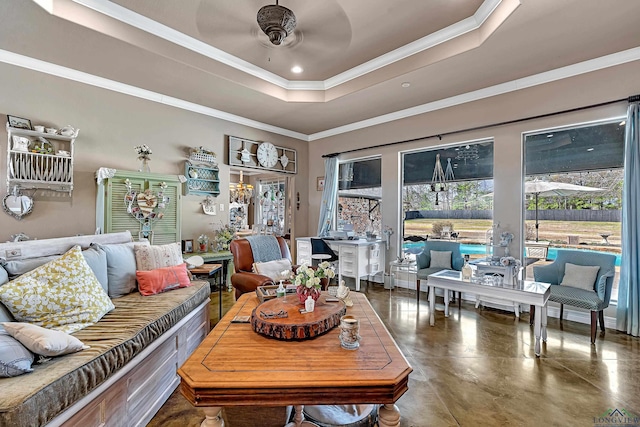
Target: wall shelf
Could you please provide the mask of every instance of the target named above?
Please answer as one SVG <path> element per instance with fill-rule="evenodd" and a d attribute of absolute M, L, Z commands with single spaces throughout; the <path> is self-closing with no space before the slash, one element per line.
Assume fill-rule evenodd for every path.
<path fill-rule="evenodd" d="M 186 182 L 184 183 L 185 189 L 184 193 L 187 195 L 209 195 L 218 196 L 220 193 L 219 182 L 219 170 L 217 167 L 195 164 L 189 161 L 185 161 L 185 172 Z"/>
<path fill-rule="evenodd" d="M 73 187 L 74 143 L 78 133 L 77 129 L 73 135 L 69 136 L 39 132 L 25 129 L 11 127 L 7 124 L 8 143 L 7 150 L 7 191 L 15 187 L 22 189 L 42 189 L 72 193 Z"/>

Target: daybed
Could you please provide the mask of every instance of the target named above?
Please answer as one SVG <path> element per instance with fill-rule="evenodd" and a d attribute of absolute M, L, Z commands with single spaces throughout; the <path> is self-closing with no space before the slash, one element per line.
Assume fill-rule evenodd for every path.
<path fill-rule="evenodd" d="M 190 286 L 144 297 L 136 291 L 111 300 L 115 307 L 96 323 L 71 334 L 90 348 L 74 353 L 50 358 L 34 364 L 32 372 L 9 378 L 0 378 L 0 426 L 102 426 L 123 426 L 146 425 L 179 384 L 176 371 L 209 332 L 209 282 L 193 281 Z M 126 232 L 101 235 L 72 237 L 0 244 L 0 257 L 5 263 L 17 261 L 27 266 L 32 258 L 62 254 L 77 244 L 86 249 L 93 243 L 106 246 L 131 242 L 131 234 Z M 110 280 L 125 267 L 120 263 L 108 265 Z M 5 307 L 0 307 L 0 322 L 13 320 Z M 101 274 L 89 263 L 99 281 Z M 109 279 L 108 288 L 114 285 Z"/>

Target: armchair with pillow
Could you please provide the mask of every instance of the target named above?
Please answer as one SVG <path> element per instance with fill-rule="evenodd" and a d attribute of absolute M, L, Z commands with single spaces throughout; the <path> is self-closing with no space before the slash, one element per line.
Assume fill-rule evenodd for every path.
<path fill-rule="evenodd" d="M 580 250 L 564 250 L 560 249 L 553 263 L 546 265 L 533 267 L 534 280 L 552 284 L 549 300 L 560 303 L 560 321 L 562 321 L 564 303 L 591 311 L 591 344 L 595 343 L 597 327 L 597 317 L 599 317 L 601 332 L 605 334 L 603 310 L 609 305 L 615 270 L 615 255 L 611 254 Z"/>
<path fill-rule="evenodd" d="M 230 245 L 230 250 L 233 255 L 234 269 L 234 273 L 231 277 L 231 281 L 235 291 L 235 295 L 236 299 L 245 293 L 255 291 L 258 286 L 263 286 L 272 285 L 279 279 L 278 275 L 285 270 L 296 270 L 291 264 L 291 255 L 285 240 L 281 237 L 267 236 L 248 236 L 248 238 L 238 239 L 233 240 Z M 252 249 L 251 239 L 258 242 L 266 243 L 263 247 L 262 257 L 254 257 L 254 253 Z M 277 244 L 272 244 L 274 239 Z"/>
<path fill-rule="evenodd" d="M 460 271 L 464 264 L 464 260 L 461 254 L 459 242 L 443 241 L 427 240 L 425 244 L 423 251 L 416 256 L 417 274 L 416 292 L 418 302 L 420 297 L 420 282 L 427 279 L 429 275 L 445 269 L 455 270 Z"/>

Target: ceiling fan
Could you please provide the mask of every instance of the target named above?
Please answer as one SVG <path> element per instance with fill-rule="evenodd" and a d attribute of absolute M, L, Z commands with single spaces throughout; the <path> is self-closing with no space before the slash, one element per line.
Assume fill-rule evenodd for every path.
<path fill-rule="evenodd" d="M 271 43 L 275 45 L 279 46 L 285 38 L 293 32 L 297 23 L 295 15 L 290 9 L 279 5 L 278 0 L 276 0 L 276 4 L 263 6 L 257 13 L 257 22 L 263 32 L 268 36 Z"/>
<path fill-rule="evenodd" d="M 232 2 L 225 0 L 201 0 L 196 15 L 196 23 L 198 32 L 204 41 L 226 52 L 242 57 L 244 51 L 249 51 L 259 46 L 267 49 L 272 60 L 277 60 L 276 52 L 285 52 L 295 48 L 298 56 L 313 58 L 314 56 L 331 54 L 345 50 L 351 43 L 352 31 L 349 19 L 337 0 L 324 0 L 320 2 L 313 1 L 296 4 L 295 12 L 277 3 L 257 8 L 255 0 L 237 0 Z M 263 27 L 262 21 L 271 16 L 282 17 L 277 25 L 268 25 Z"/>

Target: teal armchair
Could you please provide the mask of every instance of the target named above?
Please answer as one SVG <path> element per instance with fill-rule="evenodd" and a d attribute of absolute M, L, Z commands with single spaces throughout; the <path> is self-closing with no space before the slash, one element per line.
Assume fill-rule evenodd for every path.
<path fill-rule="evenodd" d="M 533 267 L 534 280 L 551 284 L 551 291 L 549 300 L 560 303 L 560 319 L 562 323 L 564 304 L 586 309 L 591 311 L 591 343 L 595 344 L 598 317 L 603 336 L 605 332 L 603 310 L 609 305 L 615 272 L 615 255 L 590 251 L 576 250 L 558 250 L 558 255 L 553 263 L 546 265 Z M 565 274 L 565 263 L 583 266 L 600 266 L 592 291 L 570 286 L 560 285 Z"/>
<path fill-rule="evenodd" d="M 460 243 L 456 242 L 435 240 L 427 240 L 425 244 L 423 251 L 416 256 L 417 274 L 417 281 L 416 286 L 417 296 L 417 300 L 419 300 L 420 294 L 420 282 L 427 279 L 429 275 L 445 269 L 441 267 L 431 267 L 431 260 L 430 251 L 451 251 L 451 269 L 460 271 L 465 263 L 460 251 Z"/>

